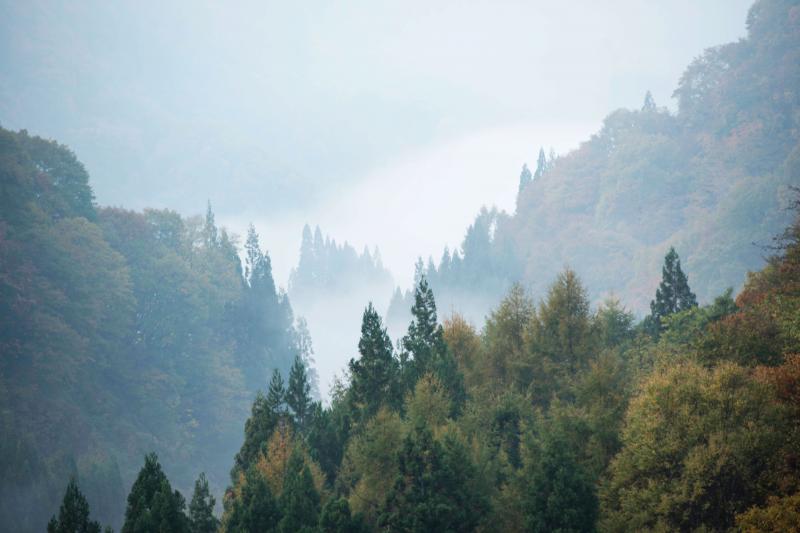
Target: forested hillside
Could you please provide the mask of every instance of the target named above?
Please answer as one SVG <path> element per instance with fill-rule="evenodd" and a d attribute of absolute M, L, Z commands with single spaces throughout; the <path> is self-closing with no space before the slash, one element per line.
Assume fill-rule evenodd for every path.
<path fill-rule="evenodd" d="M 607 117 L 600 131 L 576 150 L 557 158 L 547 158 L 541 152 L 533 172 L 523 169 L 515 214 L 483 210 L 469 229 L 460 251 L 446 252 L 437 263 L 423 267 L 444 308 L 461 310 L 477 324 L 514 281 L 520 281 L 535 294 L 542 294 L 549 280 L 567 264 L 576 269 L 586 284 L 592 301 L 598 302 L 612 292 L 621 297 L 638 313 L 643 313 L 656 286 L 658 265 L 664 249 L 674 245 L 684 258 L 701 301 L 708 301 L 727 287 L 741 288 L 746 272 L 763 266 L 764 244 L 790 222 L 788 186 L 800 180 L 800 9 L 794 0 L 757 1 L 747 19 L 748 36 L 740 41 L 708 49 L 687 68 L 674 93 L 678 106 L 677 114 L 657 105 L 648 94 L 640 110 L 619 109 Z"/>
<path fill-rule="evenodd" d="M 67 148 L 25 133 L 0 130 L 0 425 L 0 524 L 15 524 L 15 531 L 43 531 L 47 519 L 41 511 L 54 509 L 69 476 L 76 475 L 95 513 L 104 523 L 117 524 L 124 510 L 124 498 L 143 454 L 155 450 L 169 463 L 169 472 L 179 488 L 188 489 L 202 465 L 217 492 L 225 485 L 231 454 L 236 450 L 249 404 L 258 387 L 262 389 L 274 367 L 287 372 L 295 355 L 309 343 L 295 332 L 289 300 L 275 289 L 268 255 L 260 248 L 257 235 L 252 230 L 244 244 L 246 259 L 241 265 L 235 239 L 216 226 L 210 206 L 206 217 L 183 218 L 173 211 L 146 210 L 142 213 L 95 206 L 86 170 Z"/>
<path fill-rule="evenodd" d="M 178 532 L 208 532 L 509 531 L 794 531 L 800 521 L 798 460 L 800 446 L 800 197 L 795 198 L 795 221 L 775 243 L 774 254 L 763 271 L 752 274 L 735 300 L 728 290 L 708 305 L 698 307 L 676 252 L 668 251 L 650 317 L 641 324 L 615 299 L 593 309 L 580 278 L 568 268 L 560 273 L 537 304 L 520 285 L 513 286 L 479 331 L 457 314 L 439 322 L 434 295 L 423 276 L 415 289 L 411 321 L 398 348 L 392 345 L 379 313 L 369 304 L 363 313 L 358 355 L 348 363 L 348 380 L 338 385 L 329 408 L 311 400 L 305 368 L 298 358 L 287 383 L 275 372 L 266 395 L 258 395 L 245 426 L 244 442 L 233 460 L 230 486 L 223 497 L 224 513 L 218 518 L 204 478 L 199 477 L 187 511 L 184 498 L 171 487 L 156 456 L 149 455 L 128 497 L 123 533 L 153 531 L 157 525 Z M 83 508 L 82 521 L 89 524 L 89 515 L 74 485 L 68 486 L 59 517 L 53 517 L 51 532 Z"/>

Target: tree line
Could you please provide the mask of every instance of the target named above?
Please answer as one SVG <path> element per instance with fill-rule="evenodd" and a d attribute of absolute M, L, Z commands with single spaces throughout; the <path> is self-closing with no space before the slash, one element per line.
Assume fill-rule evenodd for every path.
<path fill-rule="evenodd" d="M 439 322 L 434 295 L 424 276 L 417 283 L 407 334 L 394 347 L 378 312 L 369 304 L 363 314 L 358 350 L 327 408 L 312 400 L 303 363 L 296 359 L 286 384 L 280 372 L 274 371 L 266 393 L 255 398 L 218 521 L 204 477 L 198 479 L 187 514 L 184 499 L 170 488 L 154 456 L 148 456 L 129 496 L 123 532 L 164 530 L 193 532 L 496 531 L 631 531 L 652 530 L 763 531 L 792 530 L 800 519 L 800 482 L 796 462 L 800 448 L 800 326 L 800 216 L 777 242 L 766 268 L 752 274 L 735 300 L 728 290 L 706 305 L 698 305 L 675 249 L 668 250 L 649 316 L 640 322 L 613 298 L 593 310 L 578 275 L 569 268 L 561 272 L 537 305 L 520 285 L 513 286 L 479 331 L 457 313 Z M 87 509 L 71 483 L 55 526 Z"/>

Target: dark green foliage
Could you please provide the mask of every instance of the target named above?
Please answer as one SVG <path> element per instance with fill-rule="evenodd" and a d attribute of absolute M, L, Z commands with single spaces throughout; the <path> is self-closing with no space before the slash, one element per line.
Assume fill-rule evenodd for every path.
<path fill-rule="evenodd" d="M 358 346 L 360 357 L 349 361 L 349 368 L 351 375 L 351 385 L 350 389 L 355 407 L 361 414 L 363 420 L 375 414 L 383 404 L 395 405 L 399 400 L 397 386 L 398 372 L 397 363 L 393 355 L 392 345 L 378 313 L 370 303 L 365 310 L 362 318 L 361 335 Z"/>
<path fill-rule="evenodd" d="M 411 309 L 412 320 L 408 328 L 408 332 L 401 342 L 403 352 L 402 367 L 404 384 L 408 390 L 412 390 L 418 379 L 429 372 L 437 376 L 447 389 L 452 398 L 454 413 L 461 409 L 465 400 L 465 394 L 463 378 L 444 340 L 442 326 L 438 323 L 435 299 L 432 290 L 423 274 L 415 287 L 414 303 Z"/>
<path fill-rule="evenodd" d="M 537 533 L 560 532 L 589 532 L 595 530 L 595 522 L 598 512 L 598 502 L 593 482 L 576 459 L 568 441 L 557 434 L 548 433 L 545 437 L 530 465 L 526 469 L 524 480 L 525 490 L 525 512 L 526 530 Z"/>
<path fill-rule="evenodd" d="M 277 414 L 283 413 L 285 410 L 287 392 L 284 385 L 283 377 L 278 369 L 274 369 L 271 378 L 266 399 L 266 405 L 267 409 Z"/>
<path fill-rule="evenodd" d="M 310 395 L 310 385 L 307 378 L 306 367 L 302 360 L 299 356 L 295 358 L 289 374 L 289 381 L 286 393 L 286 402 L 290 409 L 296 425 L 301 431 L 305 431 L 308 427 L 312 406 L 312 401 Z"/>
<path fill-rule="evenodd" d="M 190 519 L 184 514 L 185 502 L 183 497 L 177 490 L 173 491 L 171 486 L 159 463 L 156 455 L 152 453 L 145 456 L 145 463 L 132 487 L 128 497 L 122 533 L 174 533 L 191 532 Z"/>
<path fill-rule="evenodd" d="M 331 498 L 323 508 L 320 517 L 319 529 L 321 533 L 358 533 L 368 531 L 362 520 L 358 517 L 351 516 L 351 511 L 348 503 L 345 498 Z"/>
<path fill-rule="evenodd" d="M 208 481 L 204 473 L 201 473 L 195 484 L 193 495 L 189 507 L 189 516 L 191 533 L 212 533 L 216 532 L 219 522 L 214 515 L 215 498 L 210 494 Z"/>
<path fill-rule="evenodd" d="M 282 516 L 278 529 L 281 533 L 310 532 L 316 531 L 320 508 L 320 498 L 313 484 L 312 476 L 308 467 L 304 462 L 300 452 L 296 449 L 292 454 L 287 465 L 283 491 L 279 500 Z"/>
<path fill-rule="evenodd" d="M 231 479 L 235 481 L 240 472 L 247 472 L 273 432 L 279 420 L 280 412 L 276 412 L 270 401 L 259 392 L 252 405 L 251 415 L 245 423 L 244 440 L 239 451 L 236 455 L 234 466 L 231 472 Z M 277 370 L 273 374 L 273 383 L 275 383 L 275 375 L 280 376 Z"/>
<path fill-rule="evenodd" d="M 80 491 L 74 478 L 73 477 L 68 484 L 57 518 L 53 516 L 47 526 L 47 533 L 100 533 L 100 526 L 98 522 L 90 520 L 89 516 L 90 512 L 88 503 L 83 495 Z"/>
<path fill-rule="evenodd" d="M 674 248 L 671 247 L 664 260 L 664 265 L 662 269 L 662 280 L 656 292 L 655 299 L 650 303 L 651 314 L 649 318 L 649 326 L 656 334 L 660 329 L 662 319 L 674 313 L 687 310 L 697 306 L 696 295 L 690 291 L 687 277 L 681 268 L 680 260 Z"/>
<path fill-rule="evenodd" d="M 448 439 L 444 446 L 434 439 L 430 429 L 419 427 L 406 437 L 399 458 L 399 469 L 395 486 L 387 496 L 379 520 L 380 527 L 387 531 L 421 532 L 432 531 L 474 531 L 486 510 L 486 503 L 473 487 L 474 467 L 462 446 L 456 440 Z"/>
<path fill-rule="evenodd" d="M 278 523 L 281 517 L 279 508 L 266 480 L 255 468 L 251 467 L 246 473 L 245 482 L 241 489 L 241 497 L 234 500 L 230 516 L 225 526 L 227 532 L 234 533 L 268 533 L 278 531 Z"/>

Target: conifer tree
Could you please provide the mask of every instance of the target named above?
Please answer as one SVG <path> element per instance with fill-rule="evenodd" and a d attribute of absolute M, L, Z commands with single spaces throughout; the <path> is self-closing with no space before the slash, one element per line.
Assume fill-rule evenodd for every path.
<path fill-rule="evenodd" d="M 233 533 L 271 533 L 277 531 L 281 515 L 275 498 L 266 479 L 254 465 L 247 470 L 240 495 L 230 503 L 230 510 L 224 525 L 226 531 Z"/>
<path fill-rule="evenodd" d="M 662 268 L 662 280 L 656 292 L 655 299 L 650 303 L 651 314 L 646 321 L 646 326 L 653 334 L 658 335 L 661 327 L 661 319 L 674 313 L 687 310 L 697 306 L 696 296 L 690 289 L 686 274 L 682 271 L 679 257 L 673 246 L 665 257 L 664 264 Z"/>
<path fill-rule="evenodd" d="M 351 375 L 351 389 L 352 399 L 364 419 L 368 418 L 376 413 L 382 404 L 387 403 L 391 405 L 398 401 L 398 393 L 396 389 L 397 369 L 397 363 L 393 355 L 392 344 L 377 312 L 371 302 L 365 310 L 362 319 L 361 336 L 358 346 L 360 357 L 349 361 L 349 368 Z"/>
<path fill-rule="evenodd" d="M 145 456 L 145 463 L 132 487 L 128 498 L 124 524 L 122 528 L 122 533 L 150 533 L 156 531 L 168 531 L 176 533 L 189 533 L 190 529 L 189 518 L 184 514 L 185 502 L 183 497 L 177 490 L 173 492 L 170 484 L 159 463 L 155 452 Z"/>
<path fill-rule="evenodd" d="M 288 386 L 286 392 L 286 402 L 290 408 L 296 424 L 303 431 L 307 428 L 308 418 L 310 414 L 312 402 L 310 395 L 310 386 L 307 379 L 306 368 L 304 363 L 300 357 L 296 356 L 290 371 Z"/>
<path fill-rule="evenodd" d="M 309 468 L 305 463 L 301 452 L 297 448 L 293 451 L 286 468 L 287 472 L 279 502 L 282 516 L 279 526 L 280 533 L 313 533 L 316 529 L 320 508 L 320 498 L 314 486 L 313 479 Z"/>
<path fill-rule="evenodd" d="M 273 373 L 273 382 L 277 382 L 274 388 L 277 392 L 273 392 L 273 383 L 270 384 L 270 395 L 274 398 L 270 400 L 260 392 L 257 394 L 251 409 L 251 415 L 245 423 L 244 435 L 244 441 L 239 452 L 236 454 L 234 467 L 231 472 L 231 478 L 235 483 L 240 472 L 246 472 L 255 461 L 263 446 L 272 434 L 278 421 L 283 402 L 283 394 L 279 392 L 282 388 L 283 381 L 276 369 Z"/>
<path fill-rule="evenodd" d="M 415 300 L 411 310 L 412 318 L 407 334 L 401 341 L 404 354 L 403 361 L 403 383 L 407 390 L 412 390 L 420 377 L 429 372 L 435 374 L 445 386 L 452 398 L 454 414 L 459 411 L 465 399 L 463 377 L 458 369 L 457 365 L 444 340 L 443 327 L 438 323 L 435 299 L 426 277 L 422 276 L 415 290 Z"/>
<path fill-rule="evenodd" d="M 594 531 L 598 510 L 598 501 L 593 484 L 572 453 L 566 440 L 557 434 L 545 433 L 545 440 L 538 455 L 526 471 L 525 485 L 527 490 L 525 508 L 527 530 L 536 533 L 547 533 L 553 531 Z"/>
<path fill-rule="evenodd" d="M 219 522 L 214 515 L 215 498 L 210 494 L 208 481 L 204 473 L 201 473 L 195 483 L 193 495 L 189 507 L 189 517 L 192 533 L 212 533 L 216 532 Z"/>
<path fill-rule="evenodd" d="M 273 369 L 273 371 L 266 398 L 266 405 L 274 414 L 279 415 L 284 412 L 284 406 L 286 402 L 286 391 L 282 375 L 278 369 Z"/>
<path fill-rule="evenodd" d="M 101 529 L 99 523 L 95 521 L 91 521 L 89 517 L 90 513 L 88 502 L 84 496 L 80 491 L 74 478 L 69 481 L 61 506 L 59 510 L 58 517 L 53 516 L 47 526 L 47 533 L 100 533 Z"/>

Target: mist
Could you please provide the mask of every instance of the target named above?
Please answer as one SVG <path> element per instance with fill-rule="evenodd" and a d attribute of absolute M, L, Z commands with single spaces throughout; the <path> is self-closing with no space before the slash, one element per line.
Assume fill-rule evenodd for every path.
<path fill-rule="evenodd" d="M 533 164 L 540 146 L 563 155 L 596 132 L 609 109 L 638 106 L 648 89 L 660 105 L 672 105 L 671 94 L 684 66 L 705 47 L 741 37 L 749 1 L 672 2 L 669 7 L 635 1 L 551 3 L 403 3 L 362 2 L 344 5 L 241 2 L 226 4 L 187 2 L 59 5 L 47 2 L 0 3 L 0 64 L 0 124 L 60 140 L 79 153 L 90 174 L 98 203 L 133 208 L 168 207 L 186 214 L 199 213 L 210 200 L 219 221 L 242 236 L 251 221 L 261 233 L 279 285 L 288 288 L 289 273 L 298 261 L 300 230 L 304 224 L 319 225 L 337 241 L 378 248 L 399 287 L 410 288 L 416 257 L 440 256 L 445 246 L 457 250 L 472 219 L 483 205 L 513 212 L 522 163 Z M 357 337 L 359 316 L 350 316 L 332 330 L 346 333 L 346 340 L 330 344 L 322 334 L 314 335 L 318 362 L 324 368 L 341 368 L 353 354 L 340 351 Z M 382 303 L 389 295 L 373 294 L 369 298 Z M 332 374 L 321 373 L 323 390 Z M 295 314 L 312 313 L 300 306 Z"/>

